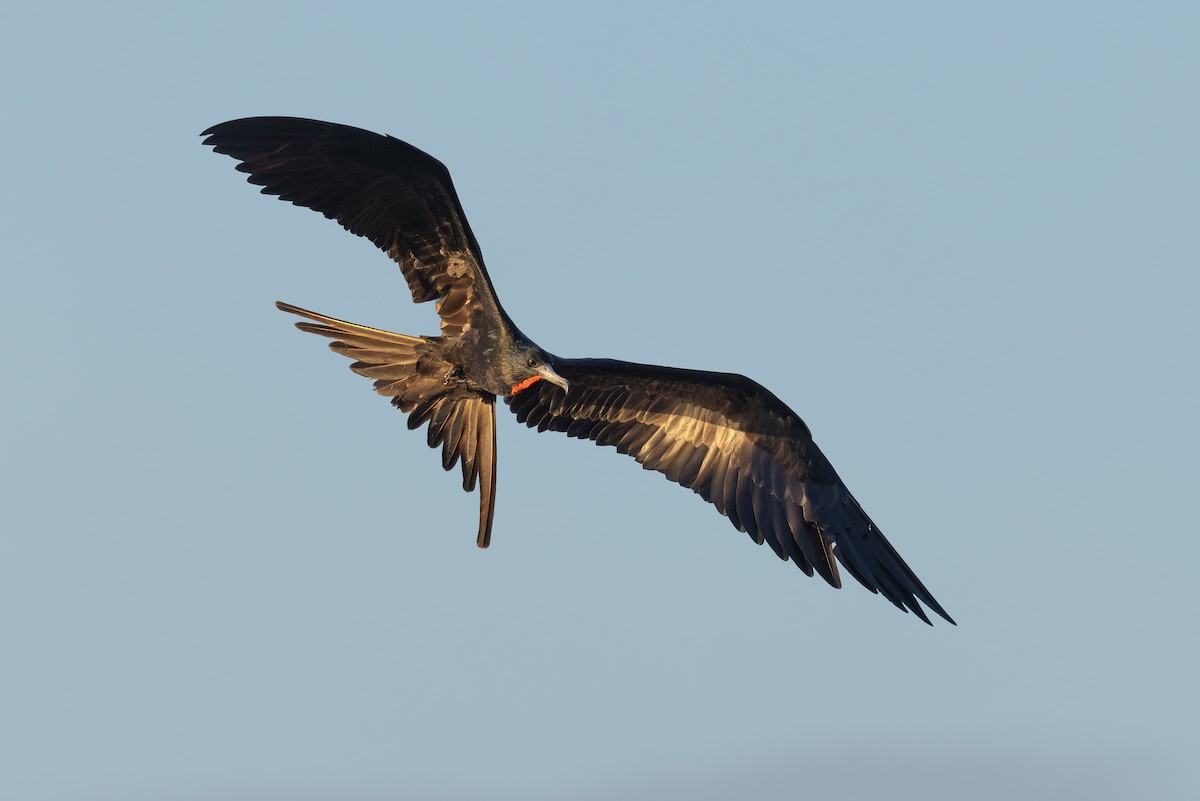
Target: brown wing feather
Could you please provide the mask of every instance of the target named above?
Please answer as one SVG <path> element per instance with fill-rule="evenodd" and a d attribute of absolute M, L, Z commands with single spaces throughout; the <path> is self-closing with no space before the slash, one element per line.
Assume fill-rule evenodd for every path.
<path fill-rule="evenodd" d="M 614 447 L 701 496 L 757 542 L 767 542 L 781 559 L 790 559 L 809 575 L 816 572 L 839 588 L 838 562 L 866 587 L 929 622 L 918 600 L 947 620 L 953 622 L 860 507 L 814 442 L 804 421 L 766 389 L 743 376 L 674 369 L 606 360 L 558 360 L 554 369 L 571 384 L 568 393 L 544 382 L 507 399 L 518 420 L 539 430 L 554 430 Z"/>
<path fill-rule="evenodd" d="M 298 118 L 262 117 L 229 121 L 205 130 L 205 144 L 240 161 L 237 170 L 248 174 L 248 181 L 283 200 L 321 212 L 351 232 L 369 239 L 400 265 L 416 302 L 437 300 L 444 336 L 463 334 L 477 319 L 493 319 L 500 312 L 477 244 L 446 168 L 440 161 L 401 140 L 348 126 Z M 481 310 L 493 316 L 476 318 Z"/>
<path fill-rule="evenodd" d="M 356 360 L 350 367 L 354 372 L 374 379 L 377 393 L 392 397 L 392 404 L 409 414 L 407 425 L 411 430 L 428 423 L 427 442 L 431 448 L 442 448 L 442 467 L 448 471 L 461 462 L 464 490 L 472 492 L 478 480 L 480 491 L 480 513 L 477 545 L 487 547 L 490 541 L 495 502 L 496 452 L 495 429 L 495 396 L 472 390 L 445 380 L 450 367 L 440 356 L 441 338 L 413 337 L 350 323 L 281 302 L 276 304 L 281 310 L 316 321 L 296 323 L 298 329 L 332 339 L 331 350 Z"/>

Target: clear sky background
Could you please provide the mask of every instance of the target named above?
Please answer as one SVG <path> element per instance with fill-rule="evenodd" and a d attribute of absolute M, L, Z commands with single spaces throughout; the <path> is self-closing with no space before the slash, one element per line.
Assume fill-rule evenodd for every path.
<path fill-rule="evenodd" d="M 1200 231 L 1200 12 L 1195 3 L 823 4 L 126 4 L 7 4 L 0 14 L 4 159 L 0 212 L 5 326 L 0 426 L 0 797 L 32 801 L 507 799 L 1189 799 L 1198 797 L 1197 452 Z M 402 333 L 434 333 L 434 308 L 415 305 L 387 257 L 317 215 L 261 196 L 197 136 L 215 122 L 263 113 L 316 117 L 394 134 L 448 164 L 503 302 L 524 331 L 550 351 L 746 373 L 798 410 L 857 497 L 960 625 L 928 627 L 853 584 L 837 592 L 753 544 L 700 500 L 610 449 L 525 429 L 501 409 L 499 495 L 492 549 L 475 549 L 476 503 L 370 384 L 271 306 L 276 298 Z"/>

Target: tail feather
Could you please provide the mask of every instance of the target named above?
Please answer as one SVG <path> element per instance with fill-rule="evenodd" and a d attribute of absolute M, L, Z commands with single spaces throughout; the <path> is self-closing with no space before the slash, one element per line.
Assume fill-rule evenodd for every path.
<path fill-rule="evenodd" d="M 472 492 L 478 480 L 480 491 L 480 513 L 477 543 L 482 549 L 490 544 L 495 498 L 495 396 L 473 390 L 448 378 L 455 366 L 442 356 L 443 339 L 439 337 L 414 337 L 354 324 L 278 301 L 278 309 L 315 321 L 295 323 L 300 330 L 333 339 L 329 347 L 339 354 L 355 360 L 351 367 L 354 372 L 374 380 L 376 393 L 391 397 L 393 404 L 409 415 L 408 427 L 413 430 L 428 422 L 427 441 L 431 448 L 442 448 L 442 467 L 448 471 L 461 461 L 464 489 Z"/>
<path fill-rule="evenodd" d="M 473 463 L 479 472 L 481 495 L 479 527 L 477 537 L 477 547 L 487 548 L 490 543 L 495 504 L 496 470 L 495 401 L 494 396 L 486 402 L 486 412 L 480 410 L 476 416 L 483 434 L 480 438 L 479 443 L 481 449 L 480 458 Z"/>

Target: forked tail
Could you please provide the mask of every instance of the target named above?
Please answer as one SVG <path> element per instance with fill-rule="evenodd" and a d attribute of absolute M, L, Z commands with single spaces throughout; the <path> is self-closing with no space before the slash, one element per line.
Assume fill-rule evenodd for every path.
<path fill-rule="evenodd" d="M 455 376 L 455 365 L 443 355 L 444 341 L 439 337 L 413 337 L 350 323 L 277 301 L 278 309 L 316 322 L 296 322 L 297 329 L 333 339 L 329 348 L 356 361 L 350 366 L 354 372 L 372 379 L 378 393 L 392 398 L 392 404 L 408 414 L 408 427 L 413 430 L 428 422 L 427 442 L 431 448 L 442 447 L 442 466 L 448 471 L 461 460 L 464 490 L 472 492 L 478 480 L 480 488 L 480 511 L 477 544 L 482 548 L 489 546 L 494 512 L 496 471 L 495 396 L 472 389 Z"/>

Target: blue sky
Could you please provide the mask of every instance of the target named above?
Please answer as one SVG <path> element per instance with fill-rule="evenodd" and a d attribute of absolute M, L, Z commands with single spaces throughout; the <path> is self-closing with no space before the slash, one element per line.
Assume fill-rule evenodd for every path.
<path fill-rule="evenodd" d="M 0 64 L 5 75 L 3 214 L 7 376 L 0 418 L 0 795 L 25 799 L 558 799 L 562 798 L 1097 799 L 1197 797 L 1197 540 L 1192 511 L 1197 479 L 1200 109 L 1195 102 L 1200 14 L 1192 4 L 1017 3 L 983 10 L 958 4 L 714 5 L 211 4 L 189 9 L 119 3 L 70 9 L 6 8 L 0 15 Z M 400 274 L 384 256 L 314 214 L 260 196 L 197 136 L 218 121 L 263 113 L 316 117 L 392 133 L 448 164 L 502 300 L 522 329 L 550 351 L 746 373 L 798 410 L 857 497 L 960 625 L 928 628 L 854 585 L 836 592 L 755 546 L 696 498 L 606 448 L 526 430 L 501 411 L 498 503 L 492 549 L 474 548 L 476 502 L 369 384 L 271 306 L 278 299 L 407 334 L 435 331 L 433 307 L 412 305 Z"/>

